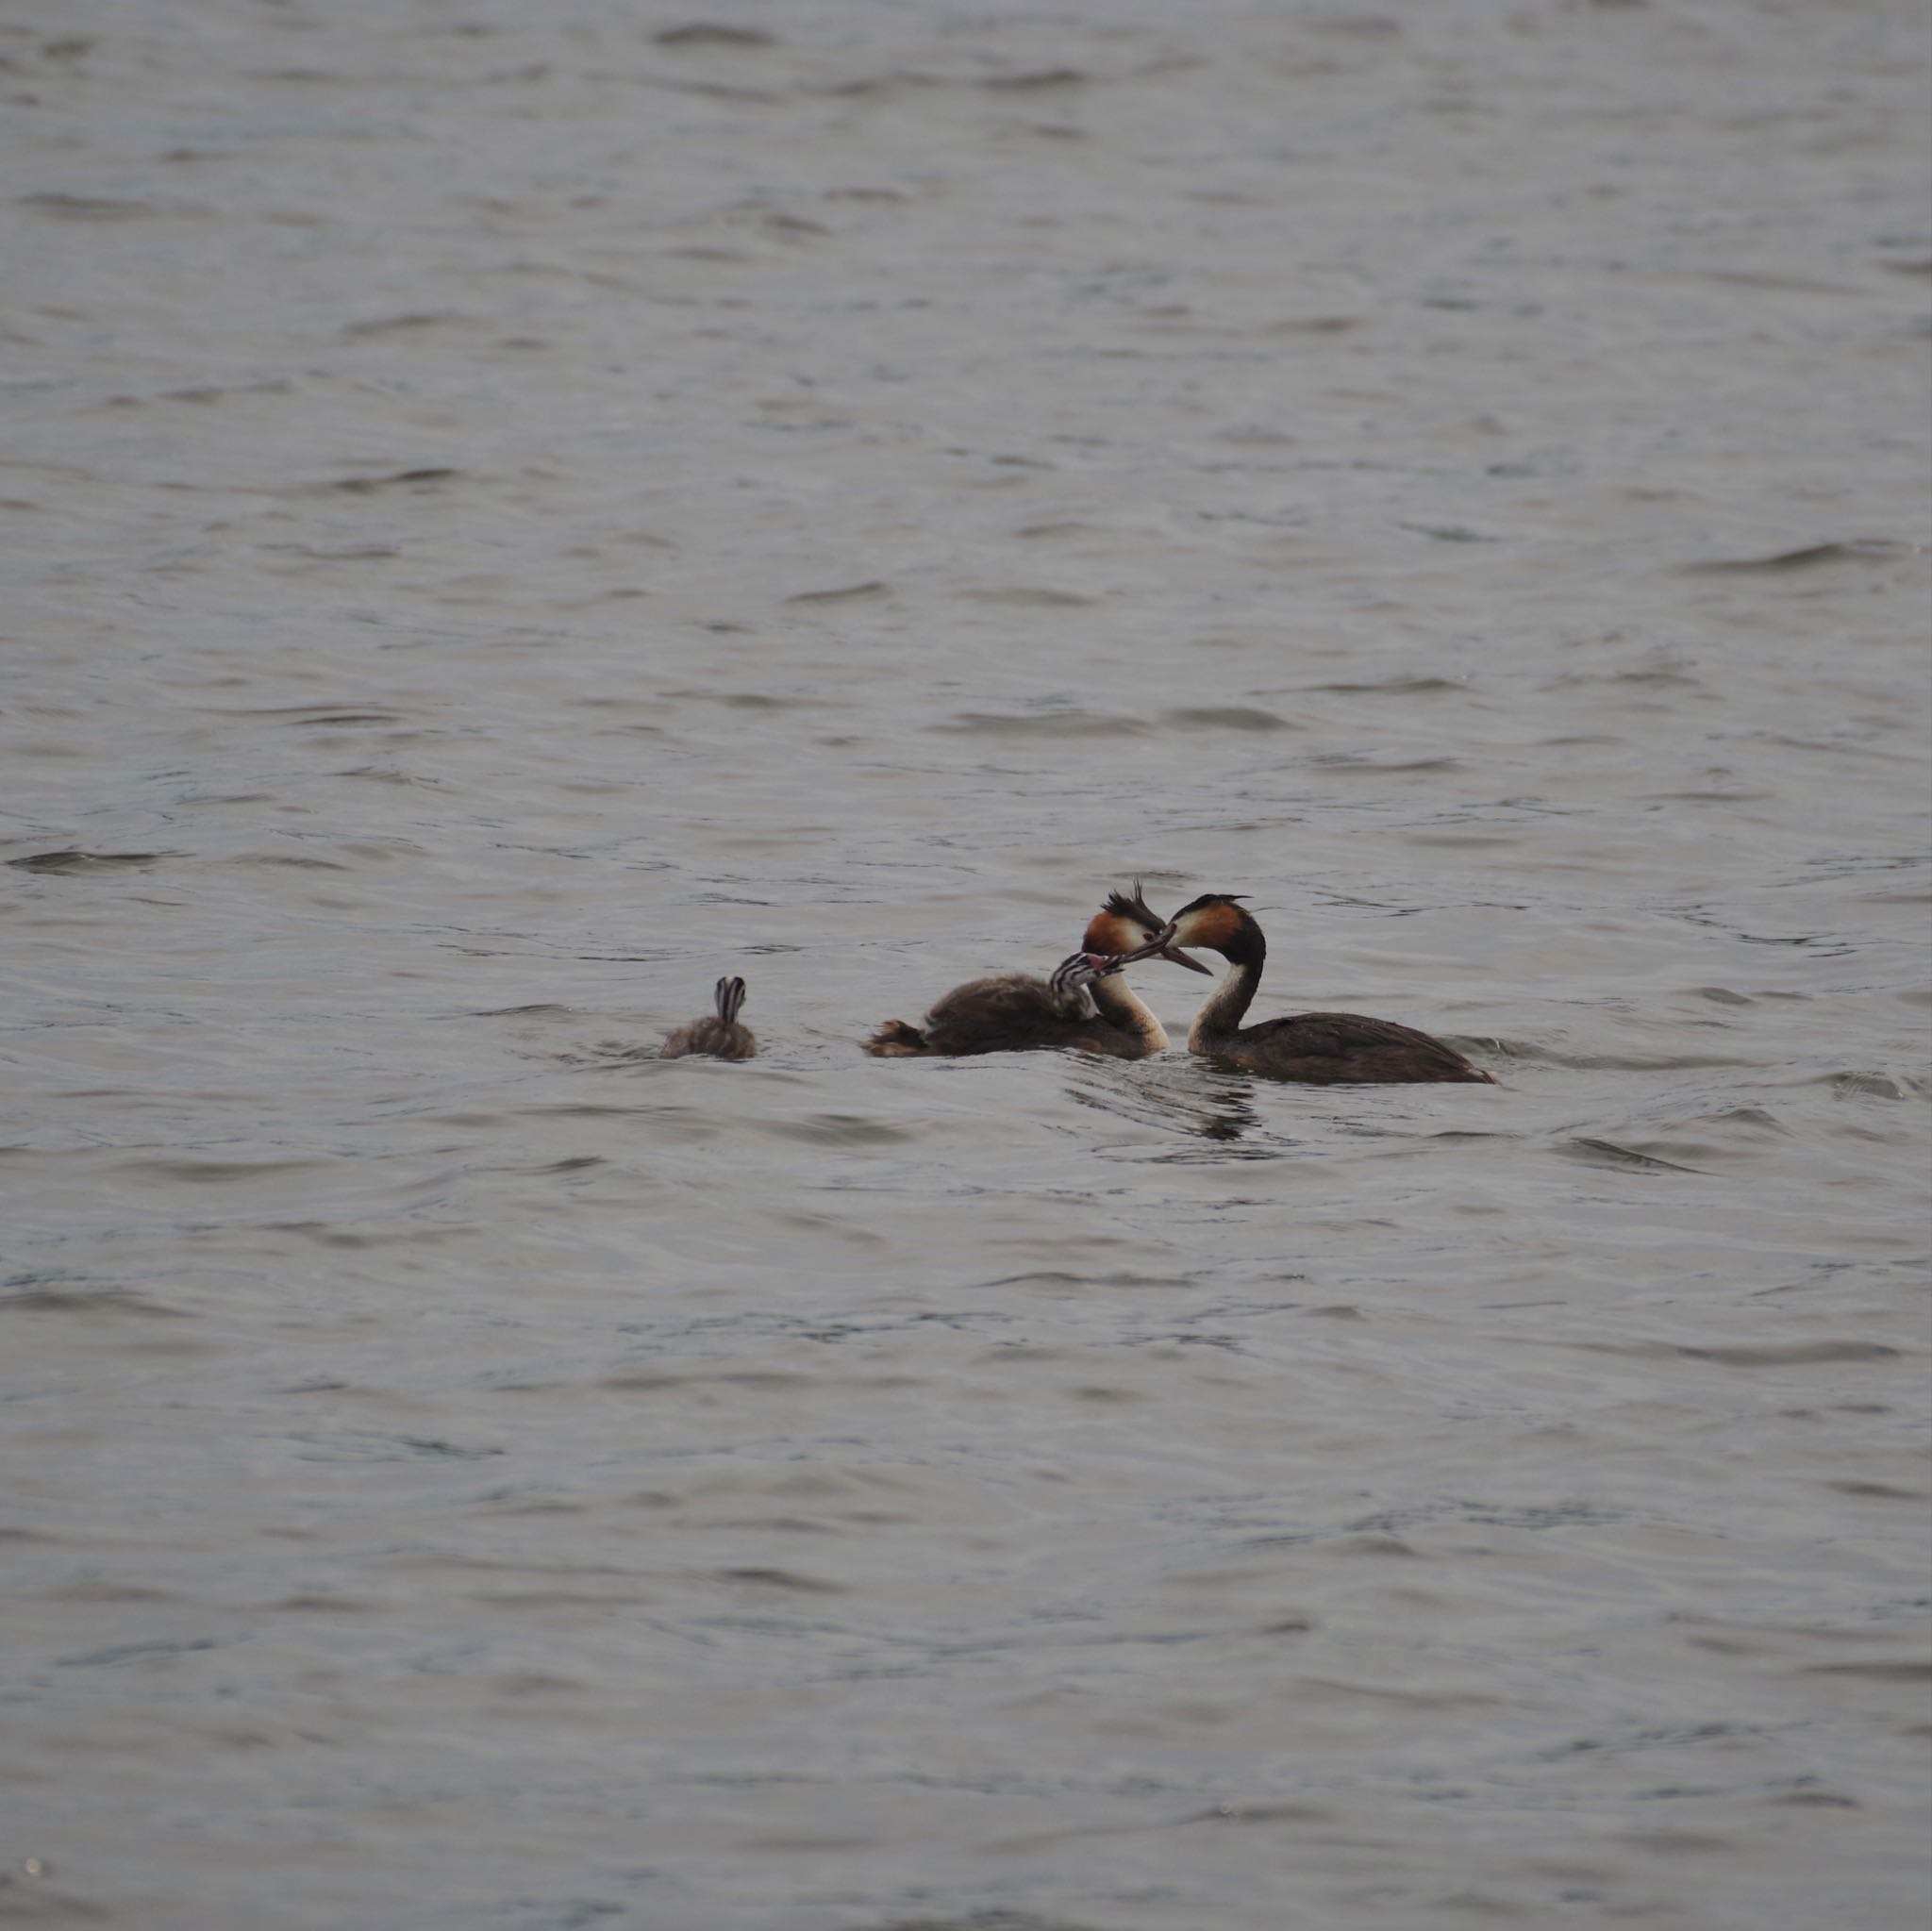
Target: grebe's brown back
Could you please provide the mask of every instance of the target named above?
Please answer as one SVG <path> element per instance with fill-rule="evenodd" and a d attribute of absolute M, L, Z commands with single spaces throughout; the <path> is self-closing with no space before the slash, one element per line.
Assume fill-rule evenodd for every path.
<path fill-rule="evenodd" d="M 659 1055 L 663 1057 L 708 1056 L 735 1060 L 746 1059 L 757 1055 L 757 1040 L 751 1031 L 737 1020 L 747 990 L 742 977 L 729 976 L 719 979 L 715 989 L 715 1013 L 676 1028 L 666 1040 Z"/>
<path fill-rule="evenodd" d="M 1086 927 L 1080 951 L 1067 958 L 1049 981 L 1020 973 L 994 975 L 956 988 L 933 1006 L 920 1027 L 896 1019 L 885 1023 L 865 1045 L 874 1057 L 955 1057 L 1000 1051 L 1068 1046 L 1112 1057 L 1136 1058 L 1167 1049 L 1170 1040 L 1157 1016 L 1129 989 L 1111 961 L 1122 954 L 1162 957 L 1194 971 L 1207 973 L 1208 967 L 1158 941 L 1163 922 L 1146 907 L 1137 880 L 1132 893 L 1113 892 Z M 1078 982 L 1079 999 L 1070 1007 L 1055 984 L 1084 957 L 1099 969 Z"/>
<path fill-rule="evenodd" d="M 1199 1010 L 1190 1034 L 1189 1048 L 1193 1053 L 1232 1062 L 1251 1072 L 1299 1083 L 1499 1083 L 1442 1041 L 1399 1024 L 1350 1013 L 1309 1012 L 1242 1026 L 1241 1023 L 1256 994 L 1266 959 L 1266 940 L 1258 924 L 1232 895 L 1209 893 L 1190 902 L 1152 943 L 1194 945 L 1222 953 L 1231 970 Z"/>

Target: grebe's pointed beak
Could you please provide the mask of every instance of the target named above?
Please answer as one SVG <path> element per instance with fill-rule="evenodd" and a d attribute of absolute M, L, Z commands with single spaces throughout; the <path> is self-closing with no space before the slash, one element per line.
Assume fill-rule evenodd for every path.
<path fill-rule="evenodd" d="M 1119 956 L 1118 963 L 1124 966 L 1150 957 L 1158 957 L 1193 971 L 1212 975 L 1212 969 L 1172 943 L 1177 925 L 1171 922 L 1141 947 Z"/>

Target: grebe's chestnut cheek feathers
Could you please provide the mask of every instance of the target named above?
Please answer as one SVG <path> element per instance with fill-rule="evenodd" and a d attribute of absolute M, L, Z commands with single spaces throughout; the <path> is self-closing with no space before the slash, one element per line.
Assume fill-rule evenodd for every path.
<path fill-rule="evenodd" d="M 1236 895 L 1206 894 L 1180 909 L 1169 928 L 1171 944 L 1192 944 L 1219 950 L 1237 939 L 1249 921 L 1236 902 Z"/>
<path fill-rule="evenodd" d="M 1108 956 L 1130 952 L 1141 946 L 1158 929 L 1158 925 L 1143 929 L 1107 910 L 1102 910 L 1090 921 L 1082 939 L 1082 948 L 1090 954 Z"/>

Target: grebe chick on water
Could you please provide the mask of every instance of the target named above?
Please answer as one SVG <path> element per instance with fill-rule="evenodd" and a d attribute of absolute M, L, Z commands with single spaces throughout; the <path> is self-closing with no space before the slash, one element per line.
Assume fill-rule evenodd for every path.
<path fill-rule="evenodd" d="M 865 1045 L 874 1057 L 954 1057 L 1011 1050 L 1072 1047 L 1110 1057 L 1137 1058 L 1166 1050 L 1170 1040 L 1159 1021 L 1120 978 L 1120 956 L 1159 957 L 1203 974 L 1210 969 L 1161 941 L 1162 921 L 1144 905 L 1137 880 L 1132 894 L 1113 892 L 1086 928 L 1081 950 L 1061 963 L 1049 981 L 1020 973 L 992 975 L 957 988 L 935 1004 L 919 1028 L 899 1020 L 887 1021 Z"/>
<path fill-rule="evenodd" d="M 1121 1057 L 1138 1057 L 1141 1049 L 1100 1013 L 1094 990 L 1122 969 L 1116 959 L 1079 952 L 1060 963 L 1046 981 L 1020 972 L 994 975 L 959 987 L 934 1005 L 921 1030 L 897 1020 L 888 1022 L 865 1047 L 874 1057 L 942 1057 L 1067 1046 Z"/>
<path fill-rule="evenodd" d="M 690 1056 L 708 1056 L 735 1060 L 748 1059 L 757 1054 L 757 1041 L 751 1031 L 737 1021 L 747 991 L 743 978 L 731 975 L 719 979 L 715 989 L 716 1016 L 707 1016 L 676 1028 L 665 1040 L 658 1057 L 666 1058 Z"/>
<path fill-rule="evenodd" d="M 1267 943 L 1258 923 L 1230 895 L 1209 893 L 1189 903 L 1149 945 L 1184 943 L 1220 952 L 1230 963 L 1230 970 L 1198 1012 L 1188 1040 L 1190 1052 L 1235 1063 L 1247 1071 L 1298 1083 L 1500 1083 L 1451 1048 L 1425 1034 L 1395 1023 L 1348 1013 L 1312 1012 L 1241 1025 L 1262 977 Z"/>

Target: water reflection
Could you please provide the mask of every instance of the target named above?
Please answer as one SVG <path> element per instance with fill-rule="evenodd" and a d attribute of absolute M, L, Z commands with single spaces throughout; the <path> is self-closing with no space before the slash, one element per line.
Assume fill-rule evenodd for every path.
<path fill-rule="evenodd" d="M 1149 1062 L 1073 1062 L 1066 1091 L 1075 1104 L 1116 1116 L 1141 1127 L 1208 1144 L 1167 1148 L 1146 1157 L 1161 1161 L 1195 1161 L 1230 1158 L 1265 1159 L 1285 1157 L 1298 1142 L 1272 1130 L 1255 1102 L 1255 1083 L 1251 1076 L 1191 1057 L 1184 1060 L 1171 1057 Z"/>

